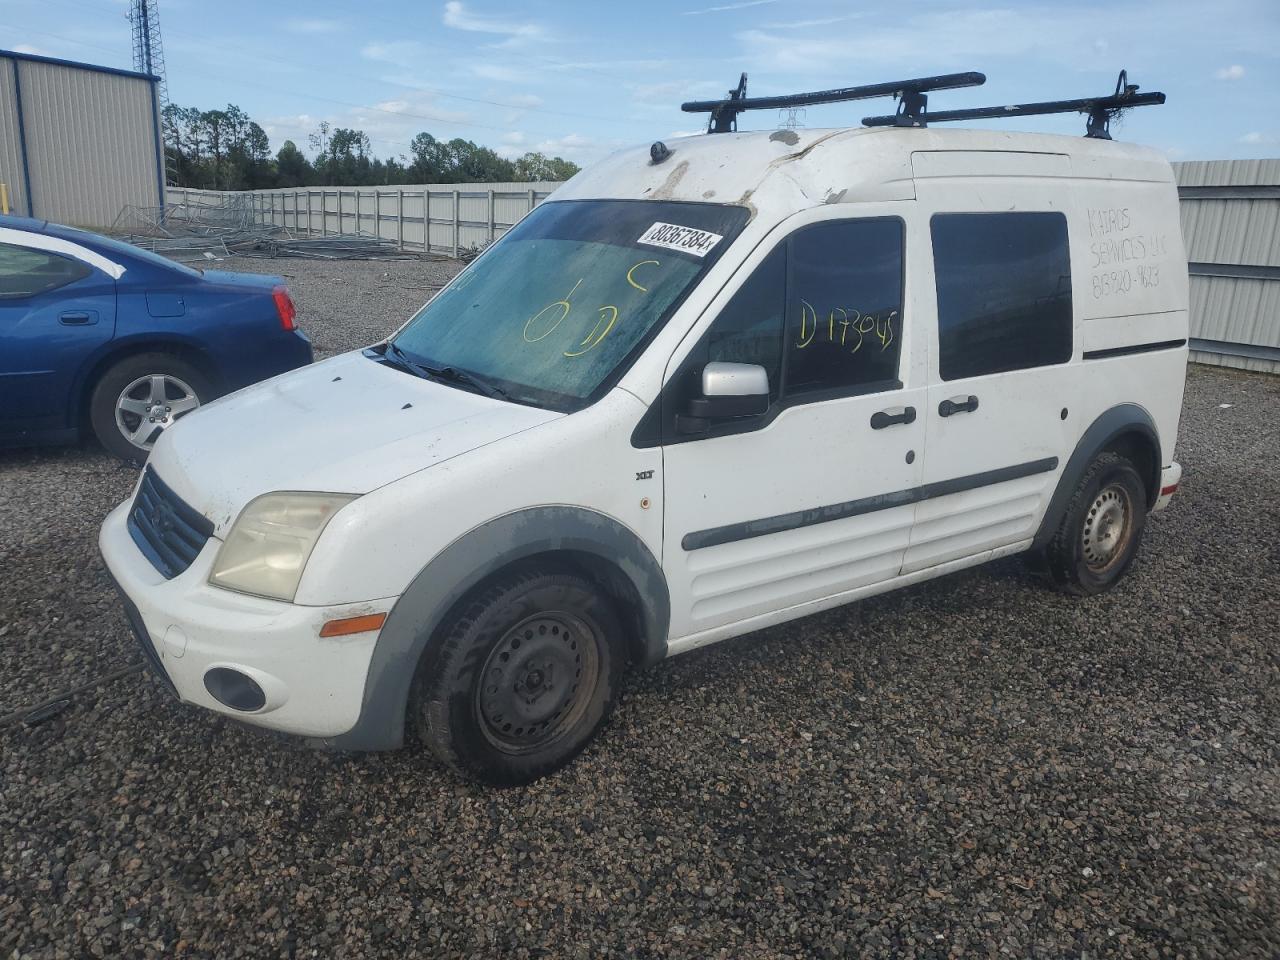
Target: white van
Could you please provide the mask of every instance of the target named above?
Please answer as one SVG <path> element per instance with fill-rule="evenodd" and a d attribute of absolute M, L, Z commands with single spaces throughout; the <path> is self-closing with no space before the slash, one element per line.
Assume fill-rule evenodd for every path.
<path fill-rule="evenodd" d="M 343 749 L 399 748 L 409 729 L 458 772 L 493 783 L 521 783 L 557 768 L 583 748 L 609 713 L 625 665 L 638 665 L 1010 554 L 1028 553 L 1054 585 L 1083 596 L 1112 588 L 1135 558 L 1147 514 L 1166 505 L 1182 472 L 1173 459 L 1187 359 L 1188 283 L 1173 174 L 1158 152 L 1104 140 L 1035 134 L 895 128 L 716 134 L 620 152 L 570 181 L 460 274 L 387 342 L 284 375 L 201 408 L 161 436 L 133 498 L 106 518 L 99 544 L 153 668 L 183 701 Z"/>

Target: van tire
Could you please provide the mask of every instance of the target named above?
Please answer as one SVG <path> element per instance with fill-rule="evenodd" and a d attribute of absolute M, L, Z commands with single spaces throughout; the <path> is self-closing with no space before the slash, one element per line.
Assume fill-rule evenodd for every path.
<path fill-rule="evenodd" d="M 129 425 L 142 426 L 137 414 L 127 413 L 123 427 L 117 415 L 123 392 L 140 383 L 140 387 L 129 393 L 131 397 L 140 391 L 146 396 L 146 380 L 155 377 L 164 378 L 165 388 L 173 396 L 182 397 L 185 405 L 193 403 L 192 410 L 214 399 L 214 390 L 208 377 L 192 364 L 172 354 L 156 351 L 127 356 L 113 364 L 99 377 L 90 394 L 88 413 L 89 423 L 96 438 L 108 452 L 123 460 L 141 463 L 148 458 L 151 445 L 168 426 L 159 423 L 146 446 L 135 444 L 124 431 Z M 185 410 L 166 415 L 170 424 L 190 411 Z"/>
<path fill-rule="evenodd" d="M 621 678 L 623 641 L 622 628 L 609 598 L 589 581 L 567 570 L 549 566 L 516 572 L 496 580 L 463 602 L 461 609 L 428 646 L 415 675 L 410 700 L 410 720 L 420 740 L 442 761 L 462 776 L 498 786 L 523 785 L 563 767 L 585 748 L 611 713 Z"/>
<path fill-rule="evenodd" d="M 1094 460 L 1079 481 L 1054 535 L 1035 564 L 1051 584 L 1064 592 L 1079 596 L 1095 595 L 1111 589 L 1127 572 L 1139 548 L 1148 510 L 1146 489 L 1140 475 L 1130 461 L 1114 453 L 1104 452 Z"/>

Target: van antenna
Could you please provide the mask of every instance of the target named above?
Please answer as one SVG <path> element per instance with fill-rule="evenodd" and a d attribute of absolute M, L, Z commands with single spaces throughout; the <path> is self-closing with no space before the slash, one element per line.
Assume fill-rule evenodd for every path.
<path fill-rule="evenodd" d="M 922 111 L 915 125 L 923 127 L 932 122 L 954 121 L 1068 113 L 1085 113 L 1087 117 L 1085 137 L 1089 138 L 1111 140 L 1109 125 L 1112 119 L 1132 107 L 1164 104 L 1167 98 L 1163 92 L 1138 93 L 1138 85 L 1128 83 L 1127 70 L 1120 70 L 1114 93 L 1106 96 L 1069 100 L 1006 105 L 947 111 L 930 112 Z M 862 121 L 865 126 L 872 127 L 901 125 L 901 108 L 898 114 L 868 117 Z"/>
<path fill-rule="evenodd" d="M 736 131 L 738 114 L 748 110 L 788 109 L 828 103 L 883 97 L 898 97 L 900 102 L 895 125 L 918 126 L 926 108 L 928 91 L 983 85 L 986 79 L 983 73 L 968 72 L 804 93 L 768 97 L 746 98 L 747 74 L 743 72 L 735 89 L 728 91 L 725 99 L 686 102 L 681 105 L 682 112 L 710 113 L 707 133 L 722 133 Z"/>

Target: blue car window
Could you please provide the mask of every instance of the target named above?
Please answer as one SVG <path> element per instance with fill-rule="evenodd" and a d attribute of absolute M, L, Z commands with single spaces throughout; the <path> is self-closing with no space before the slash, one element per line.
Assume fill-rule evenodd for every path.
<path fill-rule="evenodd" d="M 92 269 L 82 262 L 51 253 L 8 244 L 0 244 L 0 298 L 5 299 L 25 298 L 56 289 L 88 276 Z"/>
<path fill-rule="evenodd" d="M 66 227 L 62 227 L 63 234 L 110 259 L 131 259 L 148 265 L 194 278 L 202 276 L 202 270 L 182 264 L 139 246 L 121 240 Z M 76 238 L 77 233 L 84 239 Z"/>

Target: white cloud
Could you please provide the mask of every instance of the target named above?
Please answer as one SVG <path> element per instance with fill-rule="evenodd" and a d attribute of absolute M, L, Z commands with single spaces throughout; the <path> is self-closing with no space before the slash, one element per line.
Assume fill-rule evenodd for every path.
<path fill-rule="evenodd" d="M 496 63 L 478 62 L 471 65 L 470 69 L 473 74 L 482 78 L 502 83 L 509 83 L 513 84 L 526 81 L 528 77 L 528 71 L 523 71 Z"/>
<path fill-rule="evenodd" d="M 534 108 L 541 107 L 545 101 L 537 95 L 522 93 L 511 95 L 504 95 L 503 101 L 511 105 L 517 107 Z"/>
<path fill-rule="evenodd" d="M 1221 68 L 1215 72 L 1215 78 L 1221 80 L 1232 81 L 1242 79 L 1246 72 L 1244 67 L 1238 64 L 1234 64 Z"/>
<path fill-rule="evenodd" d="M 657 83 L 641 83 L 632 86 L 632 99 L 639 104 L 658 106 L 665 109 L 670 109 L 684 100 L 697 98 L 723 96 L 724 88 L 722 83 L 715 81 L 676 80 Z"/>
<path fill-rule="evenodd" d="M 793 21 L 780 21 L 763 24 L 761 29 L 793 30 L 810 28 L 820 26 L 825 26 L 861 18 L 866 15 L 860 13 L 846 15 Z"/>
<path fill-rule="evenodd" d="M 687 16 L 698 15 L 709 13 L 735 10 L 775 3 L 778 0 L 743 0 L 743 2 L 738 2 L 721 5 L 690 11 L 684 11 L 683 15 Z"/>
<path fill-rule="evenodd" d="M 524 154 L 527 150 L 527 135 L 520 131 L 509 131 L 502 136 L 502 143 L 494 148 L 497 153 L 506 159 L 514 159 Z"/>
<path fill-rule="evenodd" d="M 549 156 L 557 156 L 577 162 L 584 163 L 598 158 L 610 149 L 615 149 L 619 145 L 617 141 L 603 142 L 575 133 L 571 133 L 562 137 L 546 138 L 525 149 Z"/>
<path fill-rule="evenodd" d="M 547 31 L 536 23 L 514 21 L 492 16 L 470 13 L 459 0 L 451 0 L 445 4 L 442 21 L 444 25 L 460 30 L 493 34 L 524 40 L 543 37 Z"/>
<path fill-rule="evenodd" d="M 41 48 L 28 44 L 17 44 L 12 48 L 12 52 L 37 56 L 52 56 L 49 52 Z"/>
<path fill-rule="evenodd" d="M 294 18 L 284 22 L 284 29 L 292 33 L 307 34 L 320 34 L 335 33 L 342 29 L 342 24 L 339 20 L 314 18 Z"/>
<path fill-rule="evenodd" d="M 469 123 L 469 114 L 440 107 L 432 94 L 412 93 L 400 98 L 390 99 L 364 106 L 346 108 L 327 115 L 300 114 L 268 117 L 261 123 L 272 142 L 272 149 L 277 151 L 285 139 L 291 139 L 308 155 L 315 154 L 309 143 L 309 136 L 323 119 L 333 128 L 343 127 L 363 130 L 370 139 L 374 155 L 384 158 L 408 153 L 410 140 L 418 133 L 426 130 L 445 140 L 457 135 L 452 128 Z"/>
<path fill-rule="evenodd" d="M 1243 144 L 1254 145 L 1274 144 L 1280 141 L 1280 137 L 1256 131 L 1252 131 L 1245 134 L 1239 138 L 1239 142 Z"/>
<path fill-rule="evenodd" d="M 1223 0 L 1223 15 L 1207 18 L 1192 4 L 1173 6 L 1154 19 L 1147 6 L 1124 0 L 1109 6 L 1032 3 L 906 13 L 895 19 L 865 20 L 858 30 L 818 32 L 798 35 L 792 30 L 749 28 L 736 32 L 741 58 L 759 73 L 789 73 L 797 77 L 830 77 L 831 64 L 852 64 L 891 76 L 974 68 L 1002 58 L 1078 71 L 1114 73 L 1119 45 L 1114 37 L 1143 36 L 1142 50 L 1160 51 L 1160 57 L 1185 60 L 1203 49 L 1228 49 L 1247 53 L 1274 41 L 1274 32 L 1242 27 L 1254 5 L 1248 0 Z M 1156 60 L 1149 54 L 1129 62 L 1131 80 L 1157 87 L 1158 76 L 1142 80 Z M 1106 23 L 1112 43 L 1098 43 L 1098 23 Z"/>
<path fill-rule="evenodd" d="M 549 155 L 558 155 L 562 156 L 575 153 L 594 144 L 593 140 L 576 133 L 571 133 L 562 137 L 542 139 L 531 149 Z"/>
<path fill-rule="evenodd" d="M 528 152 L 537 152 L 549 157 L 560 157 L 584 164 L 597 159 L 605 153 L 622 145 L 617 141 L 603 142 L 575 133 L 553 138 L 545 138 L 533 143 L 529 135 L 521 131 L 509 131 L 501 137 L 503 142 L 494 148 L 499 155 L 507 159 L 514 159 Z"/>
<path fill-rule="evenodd" d="M 365 59 L 393 64 L 405 68 L 419 69 L 427 59 L 427 52 L 421 44 L 413 41 L 392 41 L 390 42 L 372 42 L 365 45 L 360 49 L 360 53 Z"/>
<path fill-rule="evenodd" d="M 430 95 L 420 95 L 415 97 L 386 100 L 375 104 L 370 109 L 381 113 L 404 115 L 418 122 L 434 120 L 440 122 L 461 123 L 469 120 L 469 113 L 441 108 Z M 429 110 L 429 115 L 422 113 Z"/>

